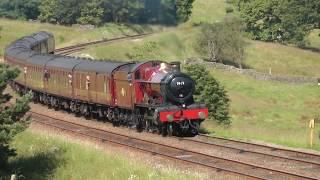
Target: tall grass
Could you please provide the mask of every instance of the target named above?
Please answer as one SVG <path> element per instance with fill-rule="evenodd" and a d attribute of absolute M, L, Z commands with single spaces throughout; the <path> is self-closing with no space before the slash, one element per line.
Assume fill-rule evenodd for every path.
<path fill-rule="evenodd" d="M 196 179 L 201 178 L 194 175 L 190 175 L 182 174 L 168 166 L 163 168 L 154 168 L 148 167 L 141 162 L 137 162 L 137 160 L 129 159 L 120 154 L 107 152 L 78 144 L 69 142 L 60 138 L 46 135 L 28 130 L 17 136 L 12 144 L 17 150 L 18 156 L 10 160 L 10 165 L 14 172 L 27 179 L 109 179 L 117 180 L 122 179 L 126 180 L 131 179 L 192 179 Z"/>

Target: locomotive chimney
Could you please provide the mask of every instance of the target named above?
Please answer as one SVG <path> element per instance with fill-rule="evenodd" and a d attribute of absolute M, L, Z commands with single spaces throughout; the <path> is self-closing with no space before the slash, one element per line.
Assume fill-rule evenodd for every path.
<path fill-rule="evenodd" d="M 179 62 L 171 62 L 170 64 L 172 68 L 173 71 L 176 72 L 180 72 L 181 70 L 180 65 L 182 64 Z"/>

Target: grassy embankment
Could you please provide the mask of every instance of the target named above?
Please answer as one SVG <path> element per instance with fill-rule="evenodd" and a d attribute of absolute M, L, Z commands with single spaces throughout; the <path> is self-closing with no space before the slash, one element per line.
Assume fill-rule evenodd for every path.
<path fill-rule="evenodd" d="M 210 130 L 213 134 L 221 136 L 245 139 L 248 140 L 259 140 L 295 147 L 309 148 L 309 122 L 315 115 L 319 115 L 320 104 L 318 100 L 320 99 L 319 87 L 315 85 L 292 85 L 273 82 L 259 81 L 249 77 L 237 74 L 229 73 L 216 70 L 212 72 L 213 76 L 219 80 L 228 92 L 231 102 L 230 112 L 232 119 L 232 123 L 231 127 L 226 128 L 219 126 L 209 121 L 205 123 L 204 127 Z M 320 130 L 319 122 L 317 122 L 316 131 L 317 136 L 315 137 L 316 143 L 315 149 L 320 151 L 320 142 L 318 137 Z"/>
<path fill-rule="evenodd" d="M 48 24 L 25 22 L 27 21 L 9 20 L 0 18 L 0 26 L 2 29 L 0 32 L 0 57 L 3 56 L 5 46 L 9 44 L 15 40 L 23 36 L 31 34 L 38 31 L 48 31 L 54 33 L 56 39 L 56 43 L 58 47 L 63 47 L 69 45 L 76 44 L 82 42 L 87 42 L 99 39 L 106 38 L 118 37 L 126 35 L 131 35 L 139 33 L 147 32 L 151 32 L 155 30 L 159 30 L 160 26 L 136 25 L 124 25 L 108 24 L 103 27 L 98 28 L 94 29 L 85 29 L 77 27 L 70 27 Z"/>
<path fill-rule="evenodd" d="M 18 156 L 14 158 L 10 159 L 10 165 L 15 171 L 14 173 L 20 174 L 26 179 L 109 179 L 107 180 L 129 179 L 198 179 L 202 178 L 194 173 L 192 175 L 182 174 L 175 170 L 170 166 L 164 167 L 159 166 L 157 167 L 148 167 L 144 164 L 133 159 L 129 160 L 119 155 L 115 155 L 98 149 L 94 149 L 90 146 L 81 145 L 77 143 L 72 143 L 67 140 L 63 140 L 58 138 L 29 130 L 18 135 L 12 144 L 16 148 L 18 149 Z M 0 173 L 0 180 L 1 178 L 1 171 Z"/>

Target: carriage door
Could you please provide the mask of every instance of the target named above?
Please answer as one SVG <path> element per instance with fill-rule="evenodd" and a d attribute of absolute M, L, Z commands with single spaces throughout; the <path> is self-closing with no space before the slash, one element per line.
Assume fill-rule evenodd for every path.
<path fill-rule="evenodd" d="M 25 88 L 27 85 L 27 81 L 28 77 L 27 78 L 28 74 L 28 67 L 26 66 L 25 65 L 23 69 L 24 75 L 24 84 Z"/>
<path fill-rule="evenodd" d="M 87 73 L 87 75 L 85 77 L 85 88 L 87 92 L 87 100 L 88 102 L 92 102 L 96 101 L 95 96 L 96 98 L 96 73 Z"/>
<path fill-rule="evenodd" d="M 123 72 L 119 71 L 114 73 L 114 89 L 115 105 L 126 108 L 132 108 L 132 87 L 131 82 L 128 81 L 127 72 Z"/>
<path fill-rule="evenodd" d="M 50 75 L 49 70 L 45 68 L 43 73 L 43 77 L 44 91 L 47 92 L 48 90 L 49 81 Z"/>

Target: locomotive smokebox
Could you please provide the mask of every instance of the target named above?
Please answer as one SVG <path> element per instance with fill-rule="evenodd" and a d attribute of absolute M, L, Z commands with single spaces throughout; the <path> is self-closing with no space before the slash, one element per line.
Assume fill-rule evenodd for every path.
<path fill-rule="evenodd" d="M 172 68 L 173 71 L 176 72 L 180 72 L 181 70 L 181 63 L 179 62 L 171 62 L 170 64 Z"/>

